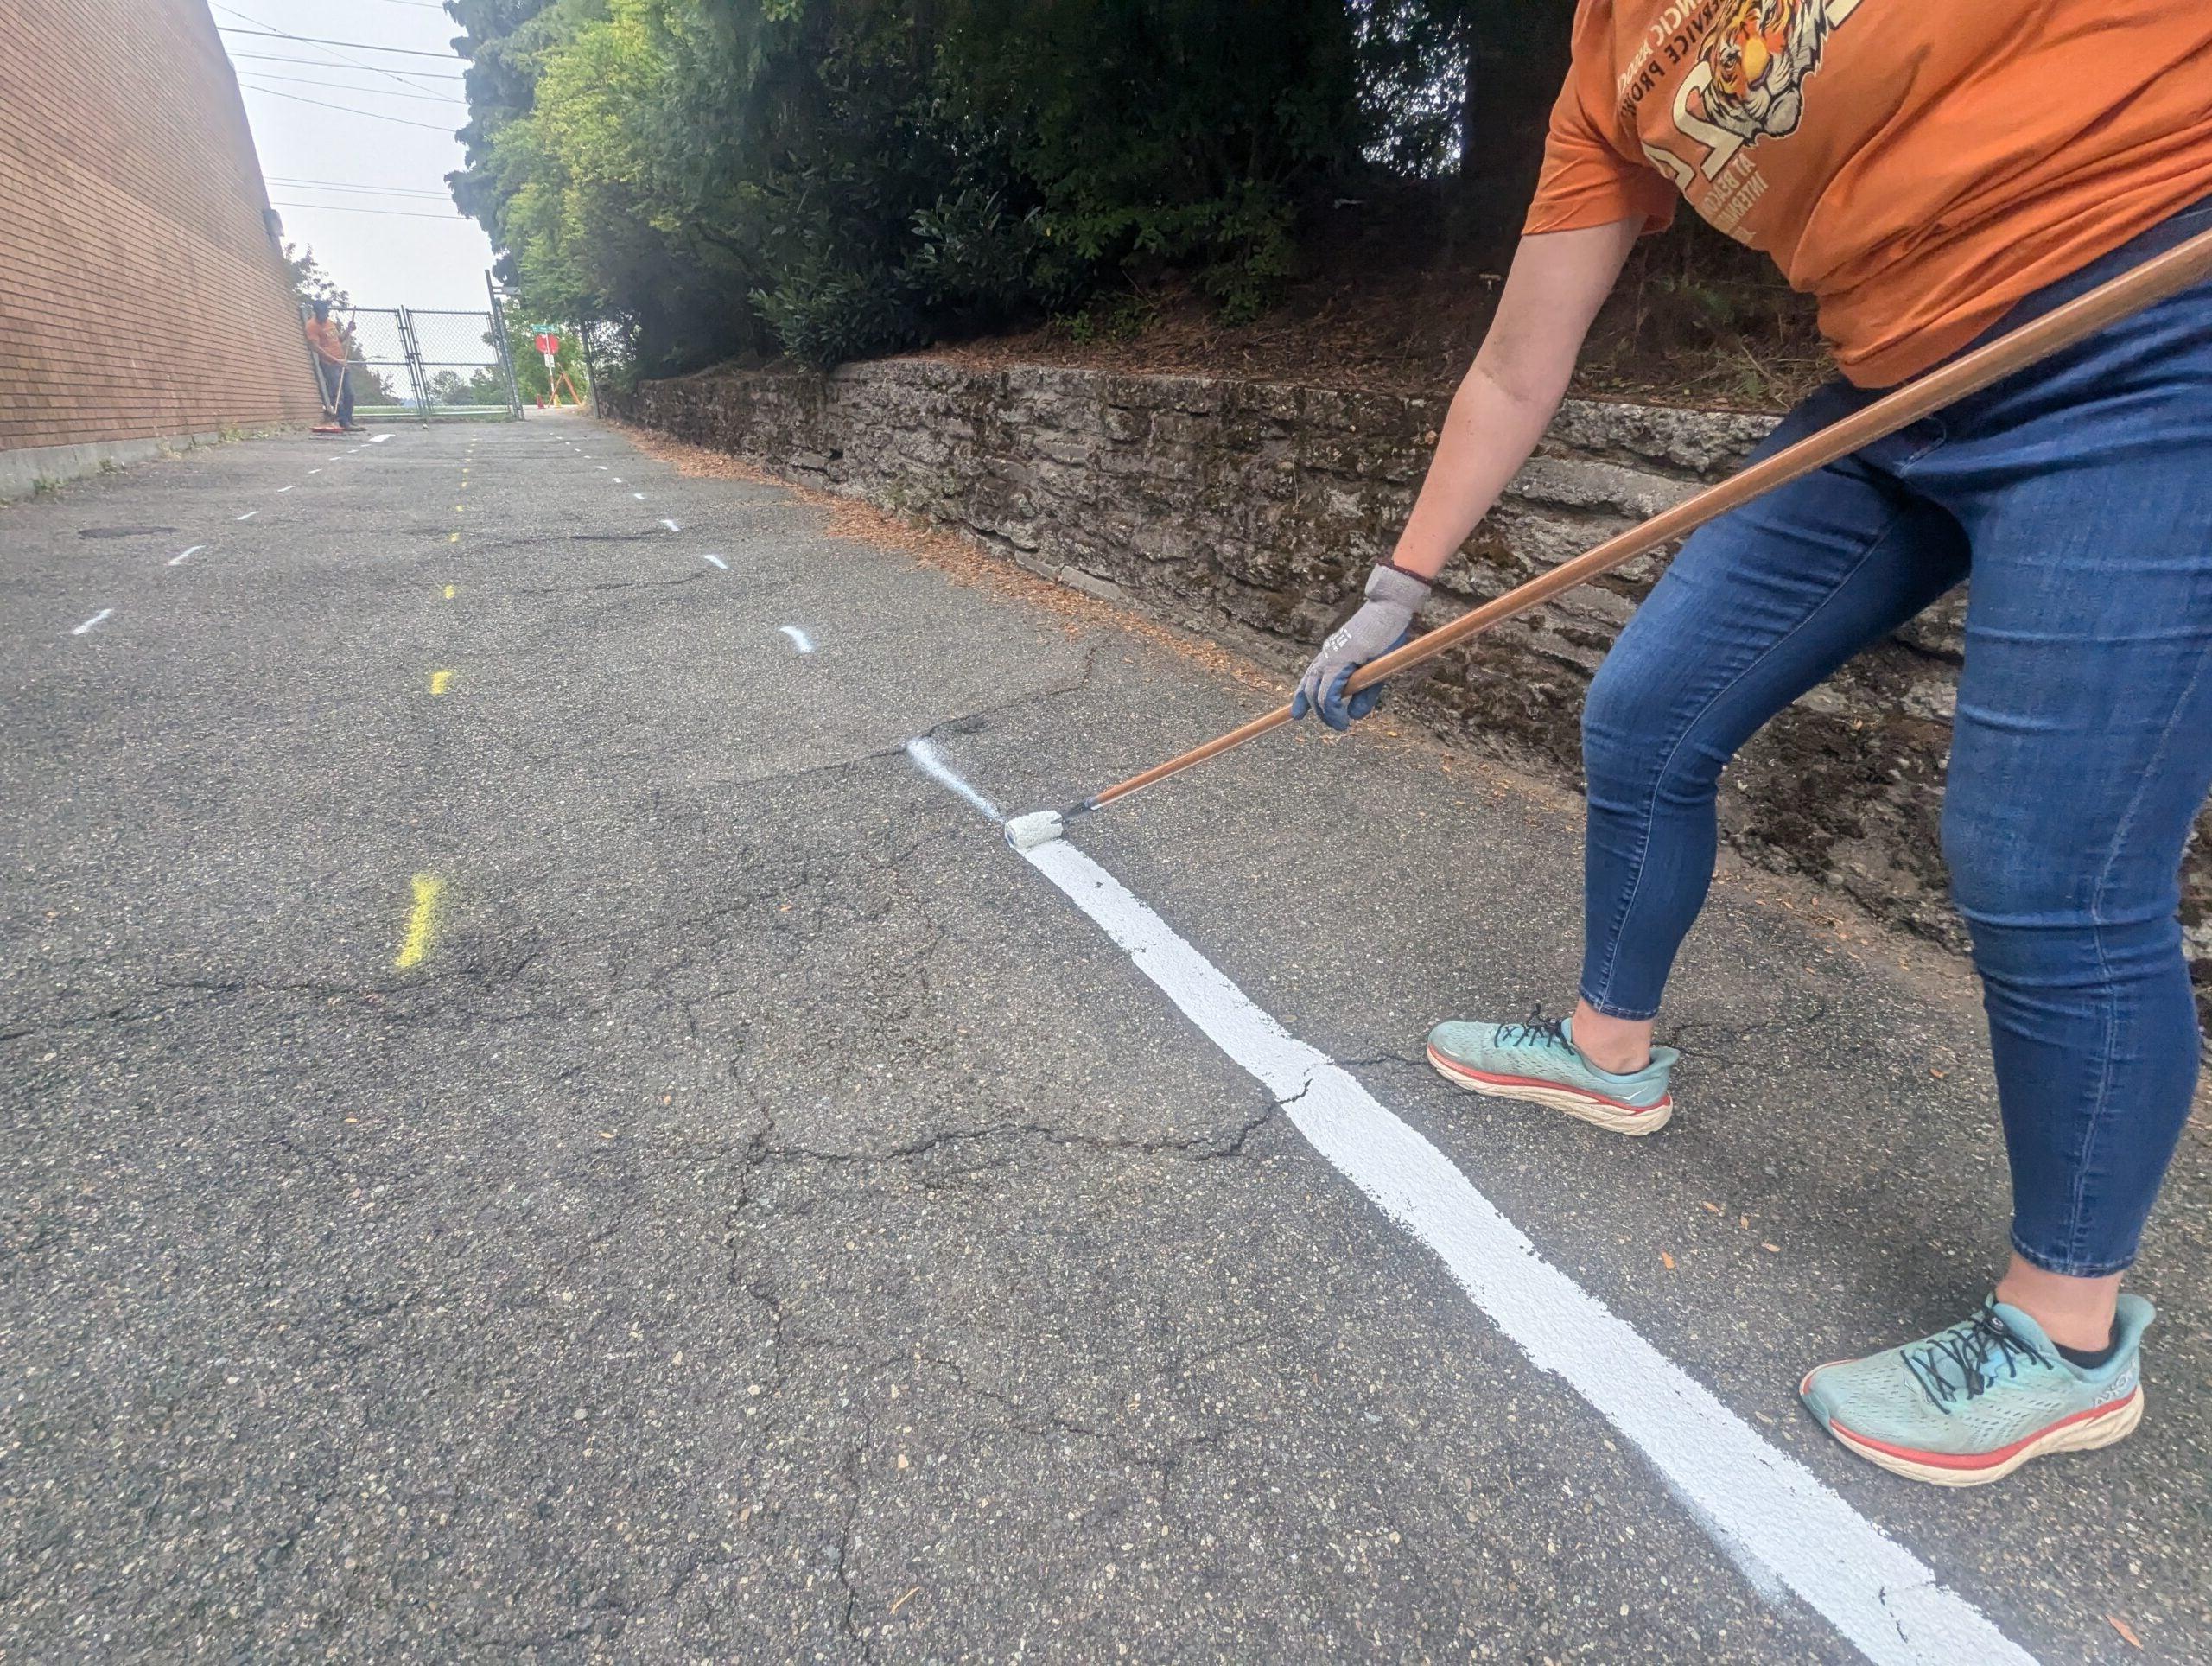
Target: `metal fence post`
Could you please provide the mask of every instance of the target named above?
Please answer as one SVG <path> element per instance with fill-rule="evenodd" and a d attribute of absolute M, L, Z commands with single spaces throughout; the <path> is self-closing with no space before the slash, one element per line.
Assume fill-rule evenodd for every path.
<path fill-rule="evenodd" d="M 487 270 L 485 275 L 491 308 L 493 329 L 499 362 L 503 369 L 509 392 L 511 418 L 520 421 L 522 413 L 518 385 L 510 348 L 510 343 L 501 301 L 491 272 Z"/>
<path fill-rule="evenodd" d="M 431 393 L 410 310 L 402 307 L 397 309 L 398 325 L 410 379 L 415 388 L 418 422 L 426 428 L 431 420 L 430 409 Z"/>

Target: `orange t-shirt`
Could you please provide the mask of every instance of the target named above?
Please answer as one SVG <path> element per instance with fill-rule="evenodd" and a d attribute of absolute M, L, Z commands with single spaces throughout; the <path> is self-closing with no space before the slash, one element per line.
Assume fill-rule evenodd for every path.
<path fill-rule="evenodd" d="M 349 356 L 338 327 L 332 321 L 310 318 L 306 322 L 306 331 L 311 345 L 321 358 L 329 364 L 340 365 L 346 363 Z"/>
<path fill-rule="evenodd" d="M 2081 267 L 2212 191 L 2212 0 L 1580 0 L 1569 79 L 1557 103 L 1528 232 L 1573 229 L 1641 215 L 1653 231 L 1669 222 L 1678 193 L 1720 231 L 1772 256 L 1793 286 L 1818 297 L 1821 325 L 1850 380 L 1871 387 L 1902 381 L 1962 346 L 2025 296 Z"/>

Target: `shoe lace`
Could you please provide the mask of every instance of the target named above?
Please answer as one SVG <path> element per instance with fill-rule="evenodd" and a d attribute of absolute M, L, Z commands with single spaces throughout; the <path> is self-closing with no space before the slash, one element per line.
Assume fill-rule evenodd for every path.
<path fill-rule="evenodd" d="M 1562 1019 L 1545 1019 L 1540 1006 L 1533 1009 L 1528 1019 L 1522 1022 L 1500 1025 L 1496 1033 L 1496 1044 L 1505 1046 L 1547 1046 L 1571 1051 L 1573 1045 L 1566 1034 Z"/>
<path fill-rule="evenodd" d="M 1937 1410 L 1948 1414 L 1953 1400 L 1973 1400 L 1999 1381 L 1998 1368 L 2002 1366 L 2004 1381 L 2017 1378 L 2023 1361 L 2049 1364 L 2040 1351 L 2012 1332 L 1987 1304 L 1972 1317 L 1918 1345 L 1903 1350 L 1904 1363 Z"/>

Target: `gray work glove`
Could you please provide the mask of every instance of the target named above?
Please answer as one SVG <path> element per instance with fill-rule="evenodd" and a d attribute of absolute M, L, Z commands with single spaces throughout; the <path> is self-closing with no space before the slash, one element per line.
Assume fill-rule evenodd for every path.
<path fill-rule="evenodd" d="M 1397 569 L 1384 566 L 1375 569 L 1365 584 L 1365 603 L 1327 639 L 1304 673 L 1292 703 L 1292 717 L 1300 719 L 1315 710 L 1327 727 L 1340 732 L 1376 709 L 1382 692 L 1382 684 L 1370 685 L 1347 697 L 1344 686 L 1359 667 L 1410 640 L 1413 615 L 1430 594 L 1431 584 Z"/>

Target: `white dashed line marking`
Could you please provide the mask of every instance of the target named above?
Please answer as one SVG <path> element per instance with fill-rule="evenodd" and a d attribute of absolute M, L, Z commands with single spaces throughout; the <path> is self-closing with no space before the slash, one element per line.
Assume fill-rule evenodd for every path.
<path fill-rule="evenodd" d="M 612 477 L 611 483 L 620 485 L 624 484 L 622 478 L 619 476 Z"/>
<path fill-rule="evenodd" d="M 242 522 L 249 520 L 257 516 L 260 511 L 257 509 L 233 518 L 238 521 Z"/>
<path fill-rule="evenodd" d="M 722 557 L 718 555 L 709 553 L 703 556 L 703 559 L 720 569 L 728 570 L 728 565 Z"/>
<path fill-rule="evenodd" d="M 633 499 L 641 501 L 645 500 L 645 494 L 641 492 L 632 492 Z"/>
<path fill-rule="evenodd" d="M 111 616 L 114 612 L 113 608 L 105 608 L 72 630 L 71 635 L 83 635 Z"/>
<path fill-rule="evenodd" d="M 166 564 L 172 566 L 181 564 L 192 556 L 207 547 L 203 544 L 196 544 L 189 547 L 168 560 Z"/>
<path fill-rule="evenodd" d="M 601 472 L 607 472 L 609 467 L 606 465 L 595 465 L 596 469 Z"/>
<path fill-rule="evenodd" d="M 289 493 L 296 489 L 296 485 L 289 485 L 278 489 L 278 494 Z"/>
<path fill-rule="evenodd" d="M 798 652 L 803 655 L 811 655 L 815 651 L 815 645 L 806 633 L 797 626 L 785 626 L 778 628 L 791 640 Z"/>
<path fill-rule="evenodd" d="M 1868 1658 L 1886 1666 L 1928 1666 L 1960 1660 L 2034 1666 L 2033 1657 L 1802 1464 L 1770 1443 L 1630 1325 L 1554 1265 L 1436 1147 L 1390 1111 L 1333 1059 L 1292 1034 L 1090 857 L 1063 837 L 1020 853 L 1108 936 L 1203 1034 L 1271 1094 L 1297 1131 L 1391 1219 L 1437 1256 L 1473 1303 L 1542 1371 L 1561 1379 L 1645 1454 L 1665 1485 L 1729 1552 L 1762 1564 Z M 922 767 L 997 820 L 989 803 L 912 744 L 907 751 Z"/>
<path fill-rule="evenodd" d="M 310 475 L 318 474 L 323 470 L 320 467 L 309 469 L 308 473 Z"/>
<path fill-rule="evenodd" d="M 376 436 L 365 443 L 372 444 L 385 442 L 394 436 L 387 433 Z"/>

